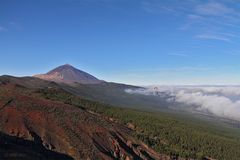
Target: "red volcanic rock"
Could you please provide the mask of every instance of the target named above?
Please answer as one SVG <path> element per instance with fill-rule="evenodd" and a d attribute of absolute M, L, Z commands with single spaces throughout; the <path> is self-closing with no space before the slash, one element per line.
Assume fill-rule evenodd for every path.
<path fill-rule="evenodd" d="M 127 127 L 114 122 L 99 115 L 81 109 L 74 106 L 55 101 L 47 100 L 38 96 L 38 94 L 29 90 L 9 84 L 0 86 L 0 131 L 8 135 L 17 137 L 34 142 L 36 144 L 42 145 L 45 149 L 70 156 L 76 159 L 102 159 L 106 160 L 121 159 L 170 159 L 168 157 L 157 153 L 142 143 L 134 139 L 130 134 L 131 130 Z"/>

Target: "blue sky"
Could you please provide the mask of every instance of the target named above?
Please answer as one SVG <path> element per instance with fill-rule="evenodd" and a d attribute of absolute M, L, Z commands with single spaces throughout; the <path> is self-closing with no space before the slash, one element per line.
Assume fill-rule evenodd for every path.
<path fill-rule="evenodd" d="M 183 1 L 177 0 L 89 0 L 0 0 L 0 75 L 7 74 L 19 76 L 43 73 L 61 64 L 69 63 L 100 78 L 105 80 L 125 83 L 146 85 L 151 84 L 240 84 L 240 8 L 240 0 L 187 0 Z"/>

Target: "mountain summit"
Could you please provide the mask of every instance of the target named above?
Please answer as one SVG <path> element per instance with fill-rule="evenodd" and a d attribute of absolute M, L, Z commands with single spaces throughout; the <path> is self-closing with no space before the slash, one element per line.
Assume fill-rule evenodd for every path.
<path fill-rule="evenodd" d="M 85 72 L 75 68 L 72 66 L 68 64 L 67 64 L 60 66 L 52 70 L 45 74 L 41 74 L 35 75 L 33 76 L 45 80 L 52 81 L 60 83 L 72 83 L 76 82 L 84 84 L 97 84 L 102 82 L 102 81 L 91 75 Z"/>

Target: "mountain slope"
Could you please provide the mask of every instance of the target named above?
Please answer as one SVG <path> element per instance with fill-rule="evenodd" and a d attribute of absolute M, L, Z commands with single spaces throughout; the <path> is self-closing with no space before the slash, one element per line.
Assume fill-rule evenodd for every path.
<path fill-rule="evenodd" d="M 131 159 L 182 159 L 212 159 L 210 157 L 217 159 L 229 159 L 236 160 L 240 157 L 239 146 L 240 148 L 239 130 L 232 129 L 228 127 L 224 128 L 210 125 L 208 121 L 201 121 L 189 116 L 176 114 L 155 112 L 145 112 L 137 110 L 116 107 L 83 98 L 75 95 L 68 92 L 63 84 L 59 84 L 31 77 L 18 78 L 6 76 L 0 77 L 0 132 L 26 140 L 31 141 L 35 141 L 42 146 L 51 151 L 69 155 L 75 159 L 119 159 L 122 155 Z M 110 85 L 108 94 L 115 91 L 110 92 L 111 88 L 117 91 L 129 86 L 105 83 L 105 85 Z M 86 94 L 93 89 L 85 89 L 81 92 Z M 92 95 L 105 90 L 102 85 L 100 90 L 96 91 Z M 154 148 L 154 152 L 151 148 Z M 34 150 L 29 152 L 35 152 Z"/>
<path fill-rule="evenodd" d="M 0 76 L 0 83 L 5 83 L 9 82 L 26 87 L 26 88 L 33 89 L 41 88 L 56 87 L 56 86 L 65 90 L 73 94 L 83 97 L 87 99 L 101 102 L 111 104 L 117 106 L 124 107 L 128 107 L 142 109 L 166 109 L 167 105 L 164 99 L 159 98 L 155 96 L 149 96 L 130 94 L 126 93 L 125 90 L 130 88 L 135 89 L 140 87 L 122 84 L 114 83 L 104 82 L 97 84 L 85 84 L 75 83 L 70 85 L 65 83 L 58 83 L 44 80 L 34 77 L 21 77 L 21 78 L 9 76 Z"/>
<path fill-rule="evenodd" d="M 69 85 L 61 84 L 61 87 L 65 89 L 67 91 L 75 95 L 77 95 L 83 97 L 87 99 L 101 102 L 114 105 L 115 106 L 140 109 L 148 110 L 148 111 L 152 109 L 158 110 L 159 109 L 163 110 L 167 109 L 167 105 L 168 105 L 164 99 L 154 96 L 148 96 L 137 94 L 130 94 L 124 91 L 127 89 L 138 89 L 142 87 L 133 86 L 115 83 L 103 82 L 104 83 L 96 84 L 81 84 L 77 83 L 73 85 Z"/>
<path fill-rule="evenodd" d="M 157 153 L 141 142 L 131 136 L 131 129 L 128 128 L 105 117 L 87 110 L 82 107 L 78 107 L 61 102 L 48 99 L 41 96 L 43 92 L 52 89 L 58 91 L 56 92 L 64 91 L 56 85 L 51 87 L 44 87 L 41 89 L 30 89 L 12 82 L 5 79 L 0 81 L 0 132 L 9 135 L 21 138 L 22 140 L 31 141 L 41 146 L 50 151 L 60 153 L 71 156 L 75 159 L 104 159 L 108 160 L 121 158 L 126 159 L 169 159 L 168 157 Z M 36 152 L 36 148 L 32 147 L 32 151 L 29 150 L 30 154 Z M 19 157 L 15 159 L 22 159 Z"/>
<path fill-rule="evenodd" d="M 0 159 L 3 160 L 44 160 L 74 160 L 71 157 L 63 154 L 48 150 L 40 143 L 36 142 L 38 141 L 33 141 L 25 140 L 25 139 L 14 136 L 10 136 L 6 134 L 0 132 Z"/>
<path fill-rule="evenodd" d="M 87 73 L 82 71 L 75 68 L 70 65 L 66 64 L 56 68 L 52 70 L 45 74 L 36 75 L 33 77 L 49 81 L 53 81 L 55 82 L 67 91 L 91 100 L 98 101 L 118 106 L 126 107 L 139 108 L 143 108 L 147 109 L 154 108 L 166 109 L 166 101 L 157 97 L 151 96 L 135 95 L 131 95 L 125 92 L 125 90 L 130 88 L 135 89 L 140 87 L 122 84 L 114 83 L 107 82 L 99 80 L 93 76 Z M 31 87 L 37 87 L 33 85 L 32 85 Z M 41 84 L 43 82 L 38 82 Z M 36 83 L 32 81 L 32 83 Z"/>
<path fill-rule="evenodd" d="M 35 77 L 46 80 L 51 81 L 57 82 L 60 83 L 68 83 L 66 84 L 72 83 L 79 82 L 77 83 L 88 84 L 98 84 L 102 82 L 102 81 L 91 75 L 83 71 L 79 70 L 68 64 L 67 64 L 60 66 L 52 70 L 45 74 L 34 75 L 34 77 Z"/>

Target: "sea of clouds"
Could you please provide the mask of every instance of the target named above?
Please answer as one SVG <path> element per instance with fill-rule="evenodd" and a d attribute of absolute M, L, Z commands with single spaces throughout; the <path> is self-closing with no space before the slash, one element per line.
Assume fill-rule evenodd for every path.
<path fill-rule="evenodd" d="M 128 93 L 133 94 L 139 94 L 148 95 L 159 96 L 159 98 L 167 97 L 166 101 L 173 104 L 182 104 L 181 107 L 185 106 L 184 107 L 185 110 L 192 109 L 198 112 L 212 114 L 216 116 L 235 120 L 240 121 L 240 86 L 151 86 L 138 89 L 130 89 L 124 90 Z"/>

